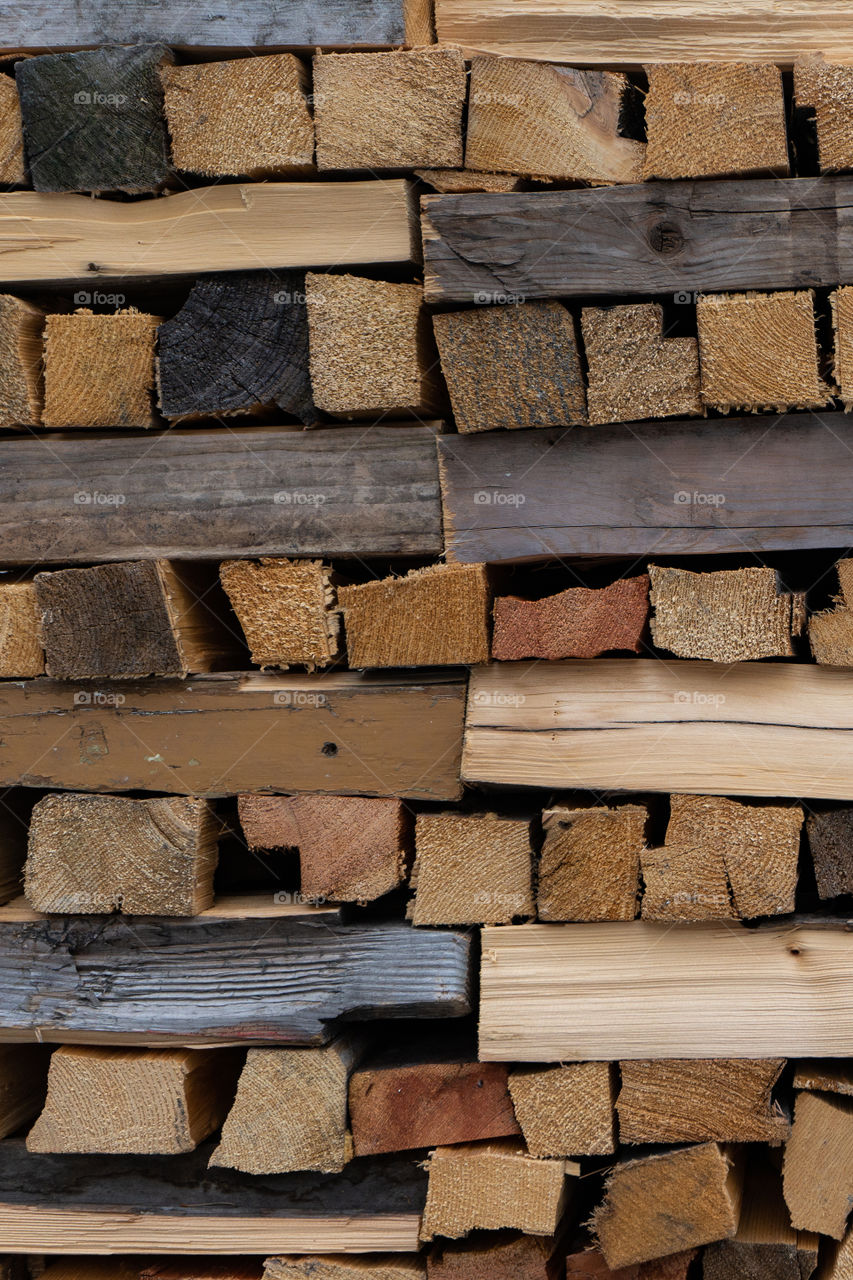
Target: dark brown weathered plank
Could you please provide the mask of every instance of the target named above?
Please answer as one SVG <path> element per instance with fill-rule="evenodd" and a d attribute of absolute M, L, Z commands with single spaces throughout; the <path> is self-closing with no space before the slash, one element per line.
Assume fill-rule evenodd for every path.
<path fill-rule="evenodd" d="M 415 1251 L 427 1177 L 419 1162 L 398 1156 L 354 1160 L 340 1174 L 294 1173 L 258 1177 L 207 1165 L 213 1144 L 208 1142 L 185 1156 L 118 1156 L 58 1155 L 27 1152 L 22 1139 L 10 1139 L 0 1144 L 0 1229 L 4 1251 L 73 1254 L 122 1253 L 221 1254 L 319 1253 L 382 1250 Z"/>
<path fill-rule="evenodd" d="M 0 779 L 3 784 L 102 792 L 143 790 L 177 794 L 221 796 L 255 792 L 389 795 L 434 800 L 457 800 L 466 684 L 452 670 L 445 674 L 417 673 L 404 678 L 347 673 L 276 677 L 258 673 L 195 677 L 185 681 L 161 679 L 68 682 L 43 679 L 0 683 Z"/>
<path fill-rule="evenodd" d="M 119 5 L 107 0 L 91 0 L 84 6 L 72 0 L 32 0 L 24 7 L 6 0 L 0 6 L 0 29 L 4 48 L 14 50 L 78 47 L 110 43 L 129 44 L 159 41 L 172 45 L 237 48 L 289 46 L 367 47 L 403 44 L 405 33 L 403 0 L 311 0 L 216 0 L 201 7 L 189 0 L 164 6 L 145 0 L 125 0 Z"/>
<path fill-rule="evenodd" d="M 657 183 L 556 192 L 427 196 L 422 202 L 426 301 L 502 301 L 561 296 L 674 294 L 687 304 L 690 292 L 742 289 L 778 289 L 833 285 L 850 279 L 853 268 L 853 178 L 819 178 Z"/>
<path fill-rule="evenodd" d="M 328 913 L 236 918 L 209 913 L 189 919 L 133 916 L 42 916 L 0 908 L 0 1039 L 153 1045 L 231 1043 L 309 1044 L 325 1042 L 338 1019 L 411 1018 L 451 1018 L 470 1013 L 470 934 L 418 929 L 403 923 L 342 925 Z"/>
<path fill-rule="evenodd" d="M 97 561 L 156 558 L 213 559 L 260 555 L 336 556 L 437 555 L 443 550 L 434 433 L 426 427 L 335 429 L 301 433 L 271 426 L 230 430 L 177 430 L 158 435 L 28 437 L 4 441 L 0 463 L 0 564 L 91 563 Z"/>
<path fill-rule="evenodd" d="M 843 412 L 637 424 L 440 437 L 438 441 L 448 560 L 467 562 L 494 562 L 592 554 L 636 556 L 674 554 L 763 551 L 848 545 L 853 539 L 853 508 L 848 500 L 853 479 L 853 424 Z"/>

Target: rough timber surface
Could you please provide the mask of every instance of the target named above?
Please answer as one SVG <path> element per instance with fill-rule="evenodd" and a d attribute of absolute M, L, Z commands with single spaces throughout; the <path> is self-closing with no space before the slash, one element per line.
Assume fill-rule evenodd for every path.
<path fill-rule="evenodd" d="M 479 563 L 598 554 L 630 556 L 755 552 L 850 545 L 853 540 L 853 515 L 848 498 L 853 476 L 853 422 L 839 413 L 649 423 L 443 436 L 438 441 L 448 561 Z"/>
<path fill-rule="evenodd" d="M 5 1252 L 63 1254 L 156 1253 L 185 1254 L 239 1254 L 361 1252 L 376 1250 L 415 1251 L 427 1179 L 418 1162 L 401 1157 L 374 1157 L 352 1162 L 341 1174 L 294 1173 L 260 1178 L 208 1166 L 212 1144 L 206 1143 L 188 1155 L 111 1157 L 28 1153 L 21 1139 L 0 1144 L 0 1227 Z"/>
<path fill-rule="evenodd" d="M 434 800 L 457 800 L 466 684 L 452 671 L 445 675 L 425 672 L 404 680 L 387 675 L 360 676 L 354 673 L 277 677 L 255 673 L 191 678 L 185 681 L 152 679 L 100 682 L 34 681 L 0 682 L 0 777 L 2 784 L 85 791 L 156 791 L 174 794 L 225 796 L 246 792 L 317 792 L 331 794 L 375 794 Z"/>
<path fill-rule="evenodd" d="M 153 439 L 149 434 L 31 437 L 5 440 L 0 480 L 0 562 L 7 564 L 90 564 L 97 561 L 153 558 L 220 559 L 261 555 L 329 556 L 440 555 L 443 548 L 434 433 L 429 428 L 400 426 L 294 432 L 273 427 L 172 430 Z"/>
<path fill-rule="evenodd" d="M 772 290 L 832 286 L 853 278 L 853 178 L 824 178 L 687 181 L 534 193 L 433 195 L 422 199 L 426 302 L 481 301 L 486 297 L 550 298 L 585 295 L 615 296 L 754 289 Z"/>
<path fill-rule="evenodd" d="M 0 1040 L 127 1044 L 149 1047 L 230 1043 L 300 1045 L 323 1044 L 338 1019 L 457 1017 L 470 1012 L 469 972 L 471 937 L 461 932 L 416 930 L 403 923 L 343 925 L 325 913 L 235 918 L 208 913 L 189 919 L 112 916 L 44 916 L 8 910 L 0 915 Z"/>

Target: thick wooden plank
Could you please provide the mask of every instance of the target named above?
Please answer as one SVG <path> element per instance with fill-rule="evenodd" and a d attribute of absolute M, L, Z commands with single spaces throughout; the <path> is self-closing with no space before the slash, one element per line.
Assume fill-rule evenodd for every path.
<path fill-rule="evenodd" d="M 853 934 L 843 920 L 834 928 L 797 923 L 752 929 L 725 923 L 679 925 L 637 921 L 565 925 L 530 925 L 484 928 L 480 1023 L 480 1057 L 485 1061 L 562 1061 L 658 1058 L 777 1057 L 826 1053 L 833 1056 L 853 1055 L 853 1014 L 845 995 L 853 978 Z"/>
<path fill-rule="evenodd" d="M 438 439 L 448 560 L 468 562 L 494 562 L 593 554 L 633 556 L 762 551 L 848 545 L 853 539 L 849 493 L 853 478 L 853 423 L 843 414 L 791 414 L 781 420 L 757 417 L 606 426 L 562 431 L 539 430 L 442 437 Z"/>
<path fill-rule="evenodd" d="M 767 179 L 728 181 L 689 181 L 536 193 L 434 195 L 422 199 L 426 298 L 428 302 L 517 299 L 594 295 L 680 294 L 698 290 L 777 289 L 835 285 L 850 278 L 853 267 L 853 180 L 847 178 Z"/>
<path fill-rule="evenodd" d="M 305 433 L 260 426 L 235 430 L 174 430 L 152 439 L 151 435 L 26 437 L 4 441 L 0 488 L 0 562 L 8 564 L 69 563 L 148 558 L 213 559 L 261 555 L 327 556 L 440 555 L 443 549 L 434 435 L 428 427 L 334 428 Z"/>
<path fill-rule="evenodd" d="M 354 1162 L 340 1174 L 295 1173 L 258 1178 L 230 1170 L 207 1168 L 212 1146 L 207 1142 L 190 1154 L 177 1156 L 126 1156 L 55 1155 L 26 1152 L 23 1141 L 11 1139 L 0 1144 L 0 1233 L 6 1253 L 93 1254 L 123 1253 L 172 1254 L 240 1254 L 362 1252 L 380 1249 L 414 1253 L 425 1199 L 426 1176 L 416 1161 L 398 1157 L 375 1157 Z"/>
<path fill-rule="evenodd" d="M 400 179 L 379 182 L 315 183 L 289 182 L 226 184 L 176 193 L 159 199 L 124 203 L 73 194 L 18 192 L 3 194 L 0 224 L 0 279 L 5 282 L 90 281 L 120 277 L 174 276 L 207 271 L 316 266 L 411 260 L 414 251 L 408 183 Z"/>
<path fill-rule="evenodd" d="M 460 932 L 416 930 L 402 923 L 341 925 L 325 914 L 237 919 L 208 914 L 190 919 L 68 916 L 17 921 L 0 913 L 0 1040 L 125 1044 L 149 1047 L 233 1043 L 320 1044 L 326 1039 L 336 1018 L 455 1017 L 470 1012 L 469 971 L 471 936 Z"/>
<path fill-rule="evenodd" d="M 45 680 L 0 683 L 0 778 L 3 784 L 90 791 L 148 791 L 211 796 L 264 791 L 384 795 L 434 800 L 456 800 L 460 793 L 459 771 L 465 694 L 459 675 L 429 673 L 410 679 L 342 673 L 322 676 L 276 677 L 253 673 L 174 680 L 123 680 L 93 685 Z"/>
<path fill-rule="evenodd" d="M 853 671 L 805 665 L 735 663 L 727 666 L 698 661 L 596 659 L 530 664 L 501 664 L 473 670 L 470 684 L 462 774 L 464 781 L 521 786 L 679 792 L 707 794 L 853 799 Z"/>
<path fill-rule="evenodd" d="M 619 0 L 618 4 L 586 0 L 436 0 L 436 23 L 438 40 L 461 45 L 469 52 L 480 51 L 587 66 L 679 61 L 716 60 L 731 62 L 744 59 L 789 64 L 805 52 L 823 52 L 841 62 L 853 60 L 853 12 L 843 0 L 787 0 L 782 6 L 772 0 L 680 0 Z"/>
<path fill-rule="evenodd" d="M 128 44 L 158 41 L 171 45 L 234 48 L 293 46 L 369 47 L 404 43 L 405 31 L 403 0 L 323 0 L 322 5 L 303 0 L 215 0 L 201 8 L 192 0 L 179 0 L 165 8 L 145 0 L 127 0 L 118 7 L 109 0 L 97 0 L 82 7 L 73 0 L 31 0 L 24 12 L 13 0 L 0 3 L 0 29 L 6 50 L 82 47 L 109 43 Z"/>

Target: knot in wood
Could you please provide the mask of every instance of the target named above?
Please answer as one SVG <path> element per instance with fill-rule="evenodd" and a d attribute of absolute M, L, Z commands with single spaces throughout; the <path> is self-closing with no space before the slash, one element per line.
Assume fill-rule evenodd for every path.
<path fill-rule="evenodd" d="M 664 255 L 678 253 L 684 246 L 684 235 L 677 226 L 671 223 L 661 222 L 651 228 L 648 239 L 650 245 L 654 251 Z"/>

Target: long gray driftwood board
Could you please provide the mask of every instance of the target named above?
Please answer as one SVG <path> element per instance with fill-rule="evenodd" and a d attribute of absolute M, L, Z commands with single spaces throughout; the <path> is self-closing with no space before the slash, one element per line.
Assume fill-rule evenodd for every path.
<path fill-rule="evenodd" d="M 841 412 L 681 421 L 443 436 L 438 439 L 448 560 L 495 562 L 592 554 L 627 556 L 729 552 L 739 554 L 787 549 L 848 546 L 853 540 L 853 421 Z"/>
<path fill-rule="evenodd" d="M 630 186 L 533 193 L 440 195 L 424 197 L 422 221 L 425 262 L 425 295 L 428 302 L 504 300 L 584 295 L 687 294 L 697 291 L 795 288 L 838 285 L 853 279 L 853 178 L 830 177 L 820 179 L 658 182 Z"/>
<path fill-rule="evenodd" d="M 434 432 L 426 427 L 336 428 L 306 432 L 270 427 L 236 427 L 230 430 L 186 429 L 155 435 L 137 433 L 108 435 L 70 434 L 4 440 L 0 485 L 0 564 L 82 563 L 139 558 L 213 559 L 261 555 L 331 556 L 440 555 L 443 548 Z"/>

